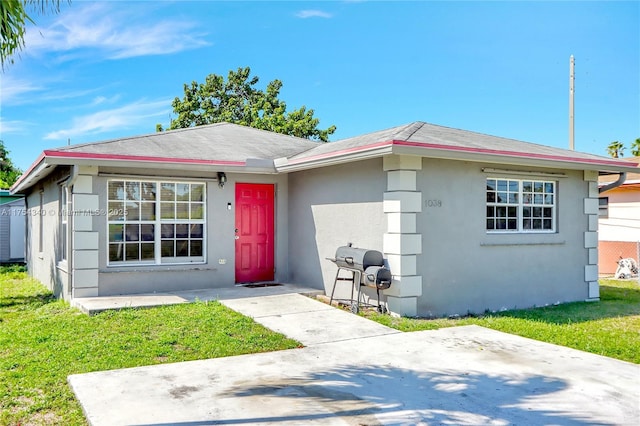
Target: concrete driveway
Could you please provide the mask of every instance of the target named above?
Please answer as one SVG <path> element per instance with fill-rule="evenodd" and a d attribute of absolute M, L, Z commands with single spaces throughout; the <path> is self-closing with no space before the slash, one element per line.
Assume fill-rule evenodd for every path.
<path fill-rule="evenodd" d="M 637 425 L 640 418 L 640 366 L 633 364 L 473 326 L 409 333 L 401 333 L 297 294 L 223 300 L 230 307 L 253 317 L 259 322 L 306 343 L 305 348 L 276 352 L 101 372 L 70 376 L 69 381 L 91 425 L 270 425 L 274 424 L 367 425 L 594 425 Z"/>

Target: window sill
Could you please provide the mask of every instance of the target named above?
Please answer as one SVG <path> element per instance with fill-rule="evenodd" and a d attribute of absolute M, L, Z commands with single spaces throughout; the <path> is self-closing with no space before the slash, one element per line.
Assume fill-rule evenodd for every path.
<path fill-rule="evenodd" d="M 488 234 L 480 241 L 480 246 L 492 247 L 493 246 L 541 246 L 562 245 L 566 244 L 566 240 L 556 233 L 518 233 L 514 234 L 508 233 L 499 233 L 495 234 Z"/>
<path fill-rule="evenodd" d="M 99 270 L 100 273 L 112 273 L 116 274 L 123 273 L 137 273 L 160 272 L 178 272 L 182 273 L 184 272 L 207 271 L 215 271 L 219 269 L 215 268 L 207 267 L 207 264 L 201 263 L 203 264 L 195 264 L 153 265 L 145 266 L 147 265 L 123 266 L 108 266 L 105 270 L 104 268 Z"/>

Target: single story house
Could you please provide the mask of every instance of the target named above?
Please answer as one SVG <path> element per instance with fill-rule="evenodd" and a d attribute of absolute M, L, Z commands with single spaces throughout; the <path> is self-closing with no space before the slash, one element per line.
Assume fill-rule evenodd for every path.
<path fill-rule="evenodd" d="M 321 143 L 227 123 L 223 123 L 45 150 L 11 190 L 27 197 L 28 217 L 27 258 L 29 272 L 65 299 L 174 290 L 225 287 L 248 282 L 290 282 L 331 291 L 337 266 L 326 259 L 334 256 L 337 248 L 347 243 L 383 252 L 393 275 L 392 286 L 382 294 L 389 311 L 406 316 L 440 316 L 539 306 L 560 302 L 598 300 L 598 177 L 601 172 L 616 173 L 635 170 L 635 165 L 624 161 L 414 121 L 413 123 L 330 143 Z"/>
<path fill-rule="evenodd" d="M 599 231 L 599 273 L 608 275 L 614 274 L 617 268 L 617 261 L 621 258 L 632 258 L 639 262 L 640 258 L 640 169 L 636 168 L 635 172 L 627 173 L 626 180 L 621 185 L 601 193 L 600 200 Z M 599 179 L 599 184 L 601 188 L 617 180 L 617 175 L 602 175 Z M 622 160 L 631 163 L 640 163 L 640 157 L 630 157 Z"/>
<path fill-rule="evenodd" d="M 11 263 L 20 263 L 25 261 L 25 248 L 26 214 L 24 197 L 19 195 L 11 195 L 9 190 L 0 190 L 0 264 Z"/>

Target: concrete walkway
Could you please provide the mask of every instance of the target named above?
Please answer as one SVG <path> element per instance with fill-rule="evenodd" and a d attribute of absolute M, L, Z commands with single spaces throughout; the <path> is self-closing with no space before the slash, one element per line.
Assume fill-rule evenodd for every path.
<path fill-rule="evenodd" d="M 223 299 L 222 303 L 277 331 L 299 340 L 307 346 L 301 349 L 101 372 L 70 376 L 69 381 L 91 425 L 263 425 L 286 424 L 352 425 L 509 424 L 532 425 L 554 424 L 571 425 L 636 425 L 640 416 L 640 366 L 633 364 L 473 326 L 409 333 L 401 333 L 297 294 L 285 294 Z"/>
<path fill-rule="evenodd" d="M 322 290 L 291 284 L 279 284 L 273 285 L 269 284 L 259 285 L 251 286 L 235 286 L 223 288 L 207 289 L 140 294 L 76 298 L 72 301 L 72 305 L 84 312 L 91 315 L 104 311 L 131 308 L 141 308 L 186 303 L 197 301 L 228 300 L 275 295 L 292 294 L 301 294 L 309 296 L 324 294 Z"/>

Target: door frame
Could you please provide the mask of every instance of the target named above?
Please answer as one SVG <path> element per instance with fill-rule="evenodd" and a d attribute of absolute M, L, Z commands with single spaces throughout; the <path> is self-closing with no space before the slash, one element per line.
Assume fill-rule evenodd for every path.
<path fill-rule="evenodd" d="M 277 187 L 276 183 L 268 182 L 236 182 L 234 190 L 235 207 L 234 222 L 234 227 L 236 231 L 234 234 L 234 281 L 236 285 L 259 282 L 271 282 L 275 280 L 276 264 L 276 249 L 277 231 L 276 227 L 277 219 L 276 215 L 277 207 L 276 191 Z M 239 192 L 245 186 L 259 186 L 268 187 L 271 194 L 272 213 L 272 220 L 270 226 L 271 238 L 268 244 L 271 252 L 270 261 L 273 266 L 268 278 L 251 280 L 238 279 L 238 253 L 237 248 L 239 235 L 236 233 L 239 229 L 238 218 L 240 206 L 239 199 Z"/>

